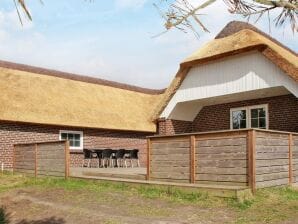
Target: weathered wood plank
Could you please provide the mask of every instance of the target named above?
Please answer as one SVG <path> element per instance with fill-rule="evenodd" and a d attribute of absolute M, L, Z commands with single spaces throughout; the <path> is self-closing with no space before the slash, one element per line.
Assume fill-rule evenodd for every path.
<path fill-rule="evenodd" d="M 247 153 L 245 152 L 240 152 L 238 153 L 228 153 L 210 154 L 196 154 L 196 159 L 199 160 L 212 160 L 210 159 L 217 160 L 239 160 L 247 159 Z"/>
<path fill-rule="evenodd" d="M 232 174 L 232 175 L 236 174 L 240 174 L 247 175 L 247 168 L 237 167 L 232 168 L 228 168 L 210 167 L 200 167 L 197 171 L 196 173 L 199 174 Z"/>
<path fill-rule="evenodd" d="M 19 168 L 15 168 L 15 171 L 18 172 L 27 173 L 34 174 L 35 172 L 35 170 L 33 169 L 29 169 Z"/>
<path fill-rule="evenodd" d="M 275 173 L 259 174 L 261 175 L 257 174 L 256 177 L 256 181 L 259 182 L 267 181 L 272 180 L 276 180 L 281 179 L 288 178 L 288 171 L 284 172 Z"/>
<path fill-rule="evenodd" d="M 164 172 L 151 172 L 151 175 L 150 175 L 152 179 L 178 179 L 187 180 L 189 183 L 189 175 L 190 175 L 189 171 L 184 173 L 176 172 L 170 172 L 172 173 Z"/>
<path fill-rule="evenodd" d="M 259 153 L 279 153 L 288 152 L 288 146 L 269 146 L 257 145 L 256 148 L 256 152 Z"/>
<path fill-rule="evenodd" d="M 216 185 L 234 186 L 246 186 L 249 185 L 245 182 L 226 182 L 212 181 L 208 181 L 198 180 L 194 183 L 201 184 Z"/>
<path fill-rule="evenodd" d="M 204 140 L 200 140 L 196 142 L 196 147 L 206 147 L 223 146 L 233 146 L 246 145 L 246 138 L 244 137 L 240 137 L 242 138 L 230 138 L 216 139 Z"/>
<path fill-rule="evenodd" d="M 189 166 L 185 166 L 183 167 L 179 166 L 175 167 L 171 166 L 155 166 L 151 168 L 151 171 L 152 173 L 157 172 L 182 172 L 184 173 L 189 172 Z"/>
<path fill-rule="evenodd" d="M 170 161 L 168 160 L 173 161 L 187 161 L 185 160 L 189 161 L 189 158 L 190 154 L 171 154 L 167 155 L 151 155 L 152 162 L 153 161 Z"/>
<path fill-rule="evenodd" d="M 37 175 L 40 176 L 52 176 L 63 177 L 65 176 L 65 172 L 64 171 L 62 172 L 48 171 L 43 171 L 39 170 Z"/>
<path fill-rule="evenodd" d="M 275 139 L 265 138 L 261 138 L 257 137 L 256 140 L 256 145 L 269 146 L 288 146 L 288 140 L 287 138 L 283 139 Z"/>
<path fill-rule="evenodd" d="M 288 171 L 289 167 L 288 165 L 282 165 L 280 166 L 274 166 L 262 167 L 258 167 L 257 166 L 256 171 L 258 175 L 263 174 L 271 173 L 286 172 Z"/>
<path fill-rule="evenodd" d="M 284 178 L 284 179 L 271 180 L 267 181 L 259 182 L 256 183 L 258 188 L 263 188 L 267 187 L 278 186 L 287 185 L 288 183 L 288 178 Z"/>
<path fill-rule="evenodd" d="M 189 168 L 190 162 L 186 160 L 184 161 L 169 161 L 171 160 L 167 161 L 155 161 L 151 160 L 150 163 L 151 167 L 160 166 L 158 167 L 170 166 L 174 167 L 181 166 L 188 166 Z"/>
<path fill-rule="evenodd" d="M 257 161 L 256 159 L 256 167 L 260 167 L 265 166 L 265 167 L 270 166 L 288 165 L 289 163 L 288 159 L 282 159 L 266 160 L 262 160 L 258 159 Z"/>
<path fill-rule="evenodd" d="M 176 179 L 170 178 L 172 179 L 166 178 L 152 178 L 152 180 L 157 181 L 164 182 L 168 182 L 183 183 L 189 183 L 189 179 Z"/>
<path fill-rule="evenodd" d="M 226 153 L 231 153 L 246 152 L 246 146 L 244 145 L 241 145 L 237 146 L 219 146 L 205 147 L 201 147 L 196 150 L 196 154 L 209 154 Z"/>
<path fill-rule="evenodd" d="M 152 148 L 151 151 L 151 155 L 160 155 L 177 154 L 188 154 L 189 152 L 189 148 Z"/>
<path fill-rule="evenodd" d="M 261 153 L 257 152 L 256 154 L 256 158 L 257 160 L 260 159 L 265 160 L 280 159 L 288 159 L 289 157 L 289 156 L 288 152 L 282 153 Z"/>
<path fill-rule="evenodd" d="M 226 182 L 238 182 L 247 183 L 247 175 L 226 175 L 208 174 L 196 174 L 196 178 L 197 180 L 206 181 Z"/>
<path fill-rule="evenodd" d="M 179 142 L 152 142 L 152 148 L 188 148 L 190 147 L 190 143 L 187 141 L 181 141 Z"/>
<path fill-rule="evenodd" d="M 200 160 L 199 158 L 199 162 L 198 167 L 213 167 L 228 168 L 239 167 L 243 167 L 243 168 L 247 167 L 247 160 Z"/>

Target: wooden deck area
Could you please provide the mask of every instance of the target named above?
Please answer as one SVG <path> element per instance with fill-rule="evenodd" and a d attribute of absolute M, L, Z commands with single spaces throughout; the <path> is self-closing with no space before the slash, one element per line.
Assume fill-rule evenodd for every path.
<path fill-rule="evenodd" d="M 119 178 L 124 179 L 141 180 L 145 180 L 146 178 L 146 168 L 95 168 L 85 168 L 77 167 L 75 168 L 71 168 L 70 171 L 70 176 L 75 177 L 79 177 L 86 178 L 84 177 L 95 178 Z"/>
<path fill-rule="evenodd" d="M 146 168 L 83 168 L 71 168 L 70 173 L 71 178 L 78 178 L 92 180 L 105 181 L 123 183 L 131 185 L 145 185 L 154 187 L 169 188 L 177 188 L 194 192 L 198 191 L 207 193 L 210 195 L 218 197 L 227 197 L 240 198 L 251 193 L 250 189 L 245 186 L 214 185 L 202 184 L 180 183 L 173 182 L 153 181 L 146 181 Z"/>

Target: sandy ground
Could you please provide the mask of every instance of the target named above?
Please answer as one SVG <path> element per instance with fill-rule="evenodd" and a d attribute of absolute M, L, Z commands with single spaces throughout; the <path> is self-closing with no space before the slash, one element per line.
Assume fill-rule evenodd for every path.
<path fill-rule="evenodd" d="M 87 192 L 82 191 L 78 192 L 66 191 L 62 189 L 58 190 L 44 190 L 20 189 L 0 194 L 0 203 L 5 209 L 6 217 L 10 224 L 38 224 L 51 223 L 55 224 L 70 223 L 93 223 L 116 224 L 120 223 L 141 224 L 139 223 L 168 224 L 197 223 L 207 224 L 212 223 L 232 223 L 235 218 L 232 212 L 226 209 L 214 208 L 201 208 L 197 206 L 180 204 L 153 199 L 141 199 L 132 195 L 129 196 L 118 193 L 111 193 L 100 198 L 95 198 Z"/>

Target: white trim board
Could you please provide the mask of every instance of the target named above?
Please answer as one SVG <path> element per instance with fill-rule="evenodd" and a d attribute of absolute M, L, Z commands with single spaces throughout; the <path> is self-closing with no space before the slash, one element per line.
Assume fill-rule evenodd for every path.
<path fill-rule="evenodd" d="M 59 140 L 63 140 L 61 138 L 61 133 L 67 133 L 76 134 L 80 134 L 80 143 L 81 143 L 79 147 L 72 146 L 68 147 L 72 150 L 82 150 L 84 145 L 83 138 L 83 131 L 79 131 L 65 130 L 59 130 Z"/>
<path fill-rule="evenodd" d="M 207 64 L 196 66 L 190 69 L 184 80 L 162 113 L 160 117 L 168 118 L 172 118 L 178 117 L 182 120 L 190 120 L 197 115 L 193 113 L 198 112 L 194 107 L 191 114 L 185 115 L 178 113 L 175 109 L 179 103 L 202 100 L 207 101 L 212 98 L 222 97 L 232 95 L 244 94 L 248 92 L 252 93 L 259 90 L 274 90 L 278 88 L 284 89 L 289 93 L 291 93 L 298 97 L 298 83 L 293 80 L 278 67 L 257 51 L 252 51 L 252 52 L 241 54 L 212 62 Z M 255 97 L 259 99 L 263 97 Z M 174 117 L 173 114 L 177 114 Z"/>

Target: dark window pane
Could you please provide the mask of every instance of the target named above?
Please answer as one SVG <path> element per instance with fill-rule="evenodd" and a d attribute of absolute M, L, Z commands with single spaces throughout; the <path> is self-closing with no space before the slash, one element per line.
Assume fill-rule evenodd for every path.
<path fill-rule="evenodd" d="M 251 118 L 258 118 L 258 109 L 251 109 Z"/>
<path fill-rule="evenodd" d="M 266 128 L 266 119 L 264 118 L 259 118 L 259 127 L 262 128 Z"/>
<path fill-rule="evenodd" d="M 255 119 L 251 119 L 251 127 L 254 128 L 258 128 L 258 119 L 257 118 Z"/>
<path fill-rule="evenodd" d="M 233 129 L 239 129 L 240 123 L 237 121 L 233 121 Z"/>
<path fill-rule="evenodd" d="M 232 116 L 233 116 L 233 120 L 237 119 L 238 120 L 242 119 L 246 119 L 246 111 L 245 110 L 241 110 L 239 111 L 233 111 Z"/>
<path fill-rule="evenodd" d="M 238 111 L 233 111 L 232 114 L 233 129 L 236 129 L 243 128 L 242 125 L 243 127 L 243 121 L 240 120 L 245 120 L 246 118 L 246 110 L 240 110 Z M 244 126 L 245 126 L 244 129 L 246 127 L 246 123 Z M 245 124 L 245 121 L 244 122 Z"/>
<path fill-rule="evenodd" d="M 69 141 L 70 140 L 74 139 L 74 134 L 69 133 L 68 136 Z"/>
<path fill-rule="evenodd" d="M 62 140 L 66 140 L 67 138 L 67 133 L 61 133 L 61 138 Z"/>
<path fill-rule="evenodd" d="M 260 109 L 259 110 L 259 117 L 265 117 L 266 115 L 266 113 L 264 109 L 262 108 Z"/>
<path fill-rule="evenodd" d="M 69 144 L 72 148 L 75 144 L 74 141 L 70 140 L 69 143 Z"/>
<path fill-rule="evenodd" d="M 246 120 L 241 120 L 240 123 L 240 128 L 246 128 Z"/>
<path fill-rule="evenodd" d="M 74 139 L 76 140 L 80 140 L 80 134 L 74 134 Z"/>
<path fill-rule="evenodd" d="M 80 147 L 80 141 L 74 141 L 74 146 L 76 147 Z"/>

